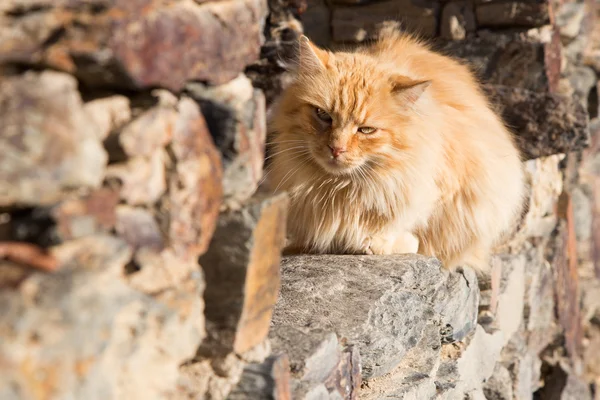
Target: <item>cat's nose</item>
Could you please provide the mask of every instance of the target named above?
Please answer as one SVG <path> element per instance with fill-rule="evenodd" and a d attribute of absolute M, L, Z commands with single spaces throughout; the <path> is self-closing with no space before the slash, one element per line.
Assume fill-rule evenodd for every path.
<path fill-rule="evenodd" d="M 329 145 L 328 147 L 329 147 L 334 158 L 336 158 L 341 154 L 347 151 L 345 147 L 333 146 Z"/>

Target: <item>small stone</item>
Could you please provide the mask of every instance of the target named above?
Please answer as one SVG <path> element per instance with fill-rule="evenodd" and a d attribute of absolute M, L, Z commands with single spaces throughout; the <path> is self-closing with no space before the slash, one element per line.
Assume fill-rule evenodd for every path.
<path fill-rule="evenodd" d="M 118 192 L 106 188 L 102 188 L 91 193 L 83 198 L 71 199 L 66 200 L 51 209 L 50 213 L 55 221 L 56 225 L 56 235 L 63 241 L 100 233 L 106 233 L 113 229 L 117 220 L 115 209 L 118 203 L 119 197 Z"/>
<path fill-rule="evenodd" d="M 23 75 L 0 78 L 0 142 L 4 156 L 0 158 L 0 179 L 3 183 L 0 188 L 0 206 L 7 206 L 16 204 L 27 205 L 48 205 L 64 198 L 73 190 L 82 188 L 89 189 L 99 187 L 102 181 L 107 160 L 107 156 L 100 142 L 101 135 L 84 109 L 77 87 L 77 81 L 72 77 L 61 73 L 47 71 L 42 73 L 28 72 Z"/>
<path fill-rule="evenodd" d="M 565 3 L 560 6 L 556 15 L 556 24 L 560 30 L 561 37 L 568 39 L 573 39 L 577 37 L 581 29 L 585 14 L 585 3 L 574 3 Z"/>
<path fill-rule="evenodd" d="M 492 375 L 484 384 L 483 389 L 486 400 L 513 400 L 512 380 L 509 371 L 499 363 L 496 366 Z"/>
<path fill-rule="evenodd" d="M 390 16 L 401 24 L 402 28 L 429 37 L 435 36 L 437 28 L 437 16 L 439 6 L 435 3 L 423 3 L 419 5 L 409 0 L 389 0 L 385 1 L 369 3 L 362 5 L 344 7 L 340 6 L 332 9 L 332 37 L 334 41 L 355 43 L 374 38 L 381 28 L 390 21 Z"/>
<path fill-rule="evenodd" d="M 219 218 L 217 228 L 208 250 L 200 259 L 208 284 L 205 296 L 207 318 L 216 325 L 218 330 L 231 333 L 226 337 L 231 337 L 224 345 L 239 354 L 246 352 L 264 340 L 268 333 L 274 305 L 277 299 L 280 275 L 279 262 L 285 239 L 285 224 L 288 200 L 285 194 L 270 197 L 257 193 L 241 210 L 224 212 Z"/>
<path fill-rule="evenodd" d="M 265 111 L 265 101 L 261 91 L 253 88 L 250 80 L 243 75 L 224 85 L 213 87 L 196 83 L 188 84 L 187 90 L 191 97 L 199 103 L 214 141 L 223 156 L 223 208 L 237 209 L 255 192 L 262 177 L 264 158 L 266 130 Z"/>
<path fill-rule="evenodd" d="M 289 367 L 289 363 L 286 355 L 279 355 L 270 357 L 261 364 L 250 364 L 246 366 L 238 384 L 226 398 L 233 400 L 248 400 L 261 399 L 288 400 L 292 399 Z"/>
<path fill-rule="evenodd" d="M 138 157 L 132 158 L 122 163 L 112 164 L 108 166 L 106 173 L 106 177 L 109 181 L 114 180 L 118 181 L 120 188 L 120 193 L 121 199 L 131 205 L 150 205 L 156 203 L 166 191 L 165 161 L 166 157 L 164 150 L 158 150 L 149 157 Z"/>
<path fill-rule="evenodd" d="M 139 116 L 130 123 L 119 133 L 118 138 L 120 145 L 127 156 L 132 157 L 143 156 L 150 157 L 169 143 L 172 137 L 178 117 L 176 109 L 174 107 L 158 105 L 146 111 Z"/>
<path fill-rule="evenodd" d="M 452 40 L 461 40 L 466 38 L 468 34 L 473 33 L 476 29 L 476 24 L 474 11 L 472 3 L 467 2 L 449 2 L 443 6 L 441 19 L 440 36 L 445 39 Z"/>
<path fill-rule="evenodd" d="M 113 131 L 121 127 L 131 120 L 131 115 L 130 102 L 128 98 L 120 95 L 111 96 L 100 98 L 85 103 L 84 108 L 89 117 L 98 128 L 99 139 L 104 140 Z"/>

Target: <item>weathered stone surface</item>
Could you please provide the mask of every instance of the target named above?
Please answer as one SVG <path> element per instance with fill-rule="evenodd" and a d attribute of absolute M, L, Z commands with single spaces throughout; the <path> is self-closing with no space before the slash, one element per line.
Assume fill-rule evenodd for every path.
<path fill-rule="evenodd" d="M 506 123 L 516 135 L 516 141 L 525 159 L 529 159 L 583 149 L 589 142 L 588 116 L 584 107 L 577 101 L 560 95 L 548 93 L 542 93 L 499 85 L 486 85 L 485 90 L 489 96 Z"/>
<path fill-rule="evenodd" d="M 289 355 L 289 367 L 292 372 L 293 398 L 310 398 L 309 394 L 315 391 L 324 393 L 329 398 L 355 398 L 361 385 L 360 360 L 358 349 L 353 346 L 343 347 L 339 342 L 335 333 L 320 330 L 302 329 L 289 326 L 274 326 L 269 335 L 274 353 L 285 353 Z M 318 389 L 322 386 L 327 390 Z"/>
<path fill-rule="evenodd" d="M 131 255 L 131 249 L 120 239 L 108 236 L 93 236 L 67 243 L 53 249 L 53 254 L 61 261 L 61 268 L 52 275 L 38 273 L 30 274 L 17 288 L 0 290 L 0 304 L 3 311 L 0 316 L 0 395 L 3 399 L 70 398 L 103 399 L 108 398 L 161 398 L 174 387 L 180 363 L 192 355 L 204 334 L 201 293 L 203 281 L 198 273 L 188 276 L 187 281 L 175 290 L 165 291 L 155 296 L 148 296 L 132 289 L 121 279 L 124 267 Z"/>
<path fill-rule="evenodd" d="M 510 86 L 537 91 L 548 91 L 553 92 L 557 90 L 560 77 L 561 65 L 561 49 L 560 36 L 557 31 L 545 28 L 535 31 L 516 34 L 481 33 L 478 38 L 471 38 L 464 41 L 452 41 L 439 44 L 439 49 L 447 54 L 466 61 L 484 82 L 494 84 Z"/>
<path fill-rule="evenodd" d="M 460 40 L 465 39 L 468 35 L 473 33 L 476 29 L 476 22 L 473 4 L 467 1 L 459 1 L 455 2 L 450 2 L 444 5 L 441 16 L 440 31 L 440 36 L 445 39 L 452 40 Z"/>
<path fill-rule="evenodd" d="M 262 176 L 263 168 L 266 131 L 265 110 L 265 101 L 262 92 L 253 88 L 250 80 L 243 75 L 224 85 L 212 87 L 196 83 L 189 84 L 186 89 L 190 96 L 199 103 L 211 134 L 216 145 L 223 157 L 223 208 L 239 209 L 242 203 L 254 193 Z"/>
<path fill-rule="evenodd" d="M 217 227 L 209 249 L 200 259 L 208 283 L 205 298 L 207 305 L 206 316 L 222 334 L 224 346 L 229 347 L 237 353 L 243 353 L 263 341 L 267 334 L 279 288 L 279 261 L 285 238 L 285 224 L 288 200 L 285 194 L 270 197 L 262 194 L 257 194 L 240 210 L 223 213 L 219 218 Z"/>
<path fill-rule="evenodd" d="M 62 202 L 51 209 L 50 213 L 55 221 L 56 225 L 56 234 L 61 241 L 79 238 L 99 233 L 107 233 L 114 228 L 117 221 L 117 217 L 115 213 L 115 209 L 118 203 L 119 197 L 117 192 L 106 188 L 102 188 L 91 193 L 85 197 L 69 199 Z"/>
<path fill-rule="evenodd" d="M 120 196 L 122 200 L 132 205 L 148 205 L 153 204 L 158 201 L 167 189 L 167 185 L 165 173 L 165 163 L 167 156 L 163 150 L 158 150 L 149 157 L 135 157 L 121 163 L 112 164 L 107 167 L 106 174 L 106 178 L 110 181 L 114 181 L 118 183 Z"/>
<path fill-rule="evenodd" d="M 580 31 L 585 14 L 585 3 L 572 2 L 574 3 L 566 3 L 561 5 L 558 9 L 556 15 L 556 24 L 558 27 L 562 38 L 572 39 L 576 38 Z"/>
<path fill-rule="evenodd" d="M 513 27 L 517 26 L 528 27 L 537 27 L 545 25 L 551 22 L 550 17 L 551 12 L 549 2 L 545 1 L 535 2 L 511 1 L 493 1 L 478 4 L 475 9 L 478 24 L 482 27 Z"/>
<path fill-rule="evenodd" d="M 90 119 L 97 128 L 100 140 L 104 140 L 109 135 L 111 131 L 118 129 L 130 121 L 131 115 L 130 102 L 128 98 L 120 95 L 113 95 L 111 96 L 99 98 L 85 103 L 84 108 Z"/>
<path fill-rule="evenodd" d="M 270 357 L 261 364 L 250 364 L 245 368 L 238 385 L 232 391 L 227 398 L 233 400 L 248 400 L 261 399 L 284 400 L 289 400 L 294 399 L 291 397 L 290 368 L 287 356 L 283 355 Z"/>
<path fill-rule="evenodd" d="M 475 325 L 479 292 L 473 271 L 465 270 L 464 274 L 450 273 L 442 268 L 437 260 L 414 256 L 374 257 L 364 256 L 294 256 L 285 258 L 282 267 L 282 283 L 281 294 L 273 318 L 274 325 L 280 327 L 308 327 L 312 330 L 332 331 L 360 348 L 363 376 L 369 378 L 383 375 L 397 367 L 410 350 L 420 343 L 426 346 L 425 336 L 439 343 L 445 338 L 450 341 L 462 339 Z M 453 305 L 462 303 L 463 307 L 451 307 L 447 310 L 440 305 L 451 300 Z M 438 327 L 432 331 L 426 328 L 431 324 Z"/>
<path fill-rule="evenodd" d="M 505 367 L 498 363 L 495 368 L 493 373 L 489 380 L 486 381 L 483 388 L 484 395 L 487 400 L 512 400 L 513 398 L 512 379 L 509 372 Z"/>
<path fill-rule="evenodd" d="M 577 270 L 577 253 L 572 204 L 569 193 L 563 192 L 559 200 L 558 211 L 560 222 L 557 228 L 551 261 L 553 267 L 557 313 L 557 317 L 565 337 L 565 347 L 570 358 L 575 362 L 581 356 L 583 335 L 580 304 L 579 280 Z"/>
<path fill-rule="evenodd" d="M 163 201 L 161 207 L 168 216 L 168 238 L 177 254 L 195 257 L 206 251 L 216 225 L 220 203 L 222 198 L 222 170 L 220 158 L 211 138 L 204 120 L 196 103 L 189 98 L 183 97 L 178 104 L 178 116 L 170 146 L 170 150 L 174 164 L 167 174 L 168 196 Z"/>
<path fill-rule="evenodd" d="M 134 157 L 143 156 L 150 157 L 169 143 L 173 135 L 178 117 L 177 108 L 177 99 L 173 98 L 171 104 L 160 103 L 156 106 L 144 112 L 124 127 L 118 136 L 119 143 L 125 154 L 130 157 Z"/>
<path fill-rule="evenodd" d="M 403 29 L 430 37 L 435 36 L 437 28 L 438 3 L 426 2 L 417 3 L 410 0 L 389 0 L 387 1 L 370 3 L 358 6 L 342 7 L 335 7 L 332 11 L 332 39 L 337 42 L 361 42 L 373 38 L 386 23 L 394 20 L 400 22 Z"/>
<path fill-rule="evenodd" d="M 35 64 L 42 63 L 57 69 L 73 73 L 89 85 L 109 84 L 132 88 L 164 87 L 174 91 L 181 90 L 187 80 L 201 80 L 217 84 L 226 82 L 239 74 L 245 66 L 258 58 L 262 37 L 261 27 L 267 11 L 266 0 L 226 0 L 199 4 L 191 0 L 180 1 L 173 3 L 155 0 L 110 0 L 96 2 L 95 7 L 89 7 L 87 1 L 65 1 L 61 4 L 48 4 L 37 11 L 19 13 L 21 2 L 15 2 L 11 9 L 5 6 L 4 22 L 0 31 L 0 63 L 13 62 Z"/>
<path fill-rule="evenodd" d="M 106 154 L 100 143 L 98 128 L 93 124 L 83 107 L 77 88 L 77 83 L 75 79 L 67 75 L 55 72 L 29 72 L 20 76 L 0 77 L 0 146 L 4 155 L 0 158 L 0 179 L 3 183 L 0 188 L 0 207 L 14 204 L 29 205 L 48 205 L 63 198 L 73 189 L 98 187 L 102 180 L 107 159 Z"/>

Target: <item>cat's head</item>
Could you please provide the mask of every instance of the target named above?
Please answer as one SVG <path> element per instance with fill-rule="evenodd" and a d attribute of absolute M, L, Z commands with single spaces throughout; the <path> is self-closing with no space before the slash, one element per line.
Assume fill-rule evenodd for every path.
<path fill-rule="evenodd" d="M 328 173 L 337 175 L 349 173 L 370 163 L 384 166 L 398 157 L 398 152 L 409 149 L 414 141 L 407 129 L 420 115 L 416 105 L 430 84 L 427 80 L 412 79 L 402 75 L 392 66 L 383 64 L 381 60 L 365 52 L 346 53 L 342 52 L 334 53 L 323 50 L 314 45 L 305 37 L 301 37 L 295 80 L 284 96 L 276 127 L 277 131 L 285 133 L 286 137 L 281 139 L 281 143 L 287 142 L 289 147 L 306 147 L 305 151 Z"/>

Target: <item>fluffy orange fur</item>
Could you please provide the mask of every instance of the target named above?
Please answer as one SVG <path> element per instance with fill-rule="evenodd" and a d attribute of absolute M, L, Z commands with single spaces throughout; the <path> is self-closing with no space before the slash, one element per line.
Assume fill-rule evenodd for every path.
<path fill-rule="evenodd" d="M 395 31 L 387 31 L 373 44 L 352 52 L 329 52 L 316 47 L 305 36 L 300 39 L 298 62 L 294 81 L 282 94 L 270 120 L 270 132 L 272 136 L 272 159 L 268 173 L 269 183 L 274 191 L 288 191 L 291 202 L 288 221 L 289 247 L 301 252 L 371 254 L 418 253 L 438 257 L 448 269 L 465 264 L 485 272 L 491 248 L 515 225 L 522 204 L 524 181 L 521 160 L 511 134 L 491 108 L 478 83 L 467 67 L 430 49 L 418 40 Z"/>

